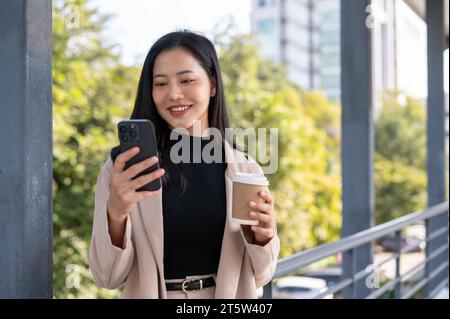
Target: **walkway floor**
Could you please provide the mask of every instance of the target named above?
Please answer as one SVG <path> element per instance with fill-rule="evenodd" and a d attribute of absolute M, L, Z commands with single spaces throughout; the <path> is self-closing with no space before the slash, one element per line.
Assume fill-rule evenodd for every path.
<path fill-rule="evenodd" d="M 449 299 L 449 289 L 447 288 L 442 289 L 439 293 L 438 293 L 434 299 Z"/>

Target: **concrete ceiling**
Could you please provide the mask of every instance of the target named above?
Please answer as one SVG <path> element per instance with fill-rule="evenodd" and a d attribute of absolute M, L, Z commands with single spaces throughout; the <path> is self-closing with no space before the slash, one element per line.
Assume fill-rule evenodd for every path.
<path fill-rule="evenodd" d="M 425 0 L 404 0 L 421 18 L 425 20 L 426 8 Z M 445 18 L 444 16 L 445 26 L 445 31 L 448 39 L 449 33 L 449 0 L 444 0 L 445 9 L 444 12 Z"/>

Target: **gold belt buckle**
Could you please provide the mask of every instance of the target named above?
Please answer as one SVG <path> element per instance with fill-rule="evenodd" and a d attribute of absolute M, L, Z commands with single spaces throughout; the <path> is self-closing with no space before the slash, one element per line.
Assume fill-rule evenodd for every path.
<path fill-rule="evenodd" d="M 203 288 L 203 280 L 201 279 L 187 279 L 183 281 L 182 286 L 182 291 L 187 294 L 187 293 L 191 292 L 195 293 L 202 290 Z M 188 291 L 186 286 L 185 285 L 191 282 L 197 281 L 195 280 L 199 280 L 200 282 L 200 289 L 196 290 L 190 290 Z"/>

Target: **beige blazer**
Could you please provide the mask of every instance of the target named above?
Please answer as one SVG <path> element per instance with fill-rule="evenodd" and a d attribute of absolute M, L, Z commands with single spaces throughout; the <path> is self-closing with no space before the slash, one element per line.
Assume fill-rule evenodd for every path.
<path fill-rule="evenodd" d="M 155 195 L 140 202 L 132 208 L 127 220 L 123 250 L 112 245 L 108 230 L 106 203 L 109 196 L 110 175 L 113 163 L 110 156 L 99 173 L 95 194 L 95 206 L 92 237 L 89 250 L 89 266 L 94 279 L 102 287 L 109 289 L 115 289 L 123 286 L 121 298 L 167 298 L 165 286 L 163 258 L 163 237 L 162 189 Z M 240 226 L 231 221 L 232 186 L 231 176 L 236 172 L 263 173 L 261 168 L 254 160 L 245 158 L 244 154 L 234 149 L 225 141 L 225 154 L 228 166 L 225 172 L 227 216 L 225 226 L 220 259 L 216 280 L 216 287 L 215 298 L 257 298 L 256 289 L 265 285 L 271 280 L 276 267 L 280 243 L 277 235 L 264 246 L 254 245 L 247 240 Z"/>

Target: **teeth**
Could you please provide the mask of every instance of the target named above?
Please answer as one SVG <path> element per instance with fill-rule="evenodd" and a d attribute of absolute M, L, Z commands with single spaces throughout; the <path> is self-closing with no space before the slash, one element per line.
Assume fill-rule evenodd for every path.
<path fill-rule="evenodd" d="M 183 107 L 179 106 L 181 107 L 174 107 L 170 108 L 171 111 L 178 112 L 186 110 L 191 107 L 189 106 L 181 106 Z"/>

